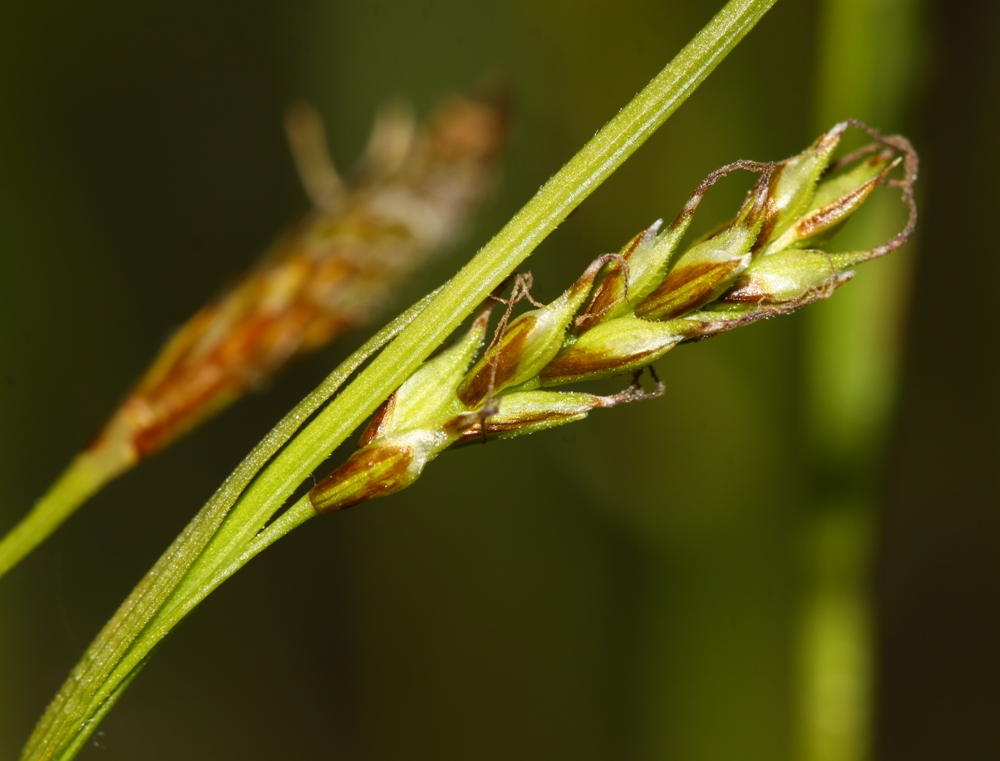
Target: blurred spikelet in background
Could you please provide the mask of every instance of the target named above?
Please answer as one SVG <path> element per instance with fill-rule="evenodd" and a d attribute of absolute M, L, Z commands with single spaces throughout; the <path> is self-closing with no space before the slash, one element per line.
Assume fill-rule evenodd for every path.
<path fill-rule="evenodd" d="M 286 127 L 295 163 L 313 208 L 281 234 L 256 267 L 186 322 L 168 341 L 141 379 L 99 433 L 25 519 L 0 542 L 0 576 L 6 572 L 103 485 L 271 377 L 295 357 L 320 348 L 344 332 L 376 317 L 396 288 L 429 259 L 455 241 L 494 186 L 507 124 L 507 110 L 500 98 L 451 98 L 443 102 L 425 124 L 418 128 L 409 109 L 398 103 L 385 107 L 377 117 L 367 149 L 356 172 L 345 180 L 337 173 L 328 155 L 321 118 L 311 106 L 299 105 L 287 112 Z"/>

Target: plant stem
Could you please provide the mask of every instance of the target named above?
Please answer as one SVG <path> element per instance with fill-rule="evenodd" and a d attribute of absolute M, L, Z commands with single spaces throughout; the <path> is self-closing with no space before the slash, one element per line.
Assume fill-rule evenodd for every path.
<path fill-rule="evenodd" d="M 268 529 L 261 530 L 300 484 L 530 253 L 670 116 L 777 0 L 731 0 L 639 94 L 586 144 L 424 308 L 409 310 L 411 321 L 371 364 L 300 432 L 293 434 L 346 377 L 343 366 L 286 418 L 243 463 L 168 550 L 99 635 L 40 722 L 21 759 L 71 759 L 172 627 L 212 590 L 263 548 L 312 516 L 308 503 L 301 500 Z M 367 355 L 360 353 L 344 364 L 354 371 Z"/>
<path fill-rule="evenodd" d="M 863 282 L 852 283 L 836 301 L 819 305 L 807 318 L 805 399 L 812 453 L 812 482 L 814 505 L 806 520 L 807 577 L 799 630 L 799 758 L 803 761 L 863 761 L 871 756 L 871 711 L 873 707 L 873 627 L 870 594 L 870 573 L 875 540 L 876 476 L 897 380 L 898 331 L 908 258 L 895 255 L 869 267 Z M 887 131 L 897 129 L 912 73 L 916 7 L 914 0 L 825 0 L 821 20 L 818 120 L 823 127 L 846 117 L 860 118 Z M 872 203 L 872 213 L 860 217 L 849 232 L 849 244 L 885 238 L 898 228 L 900 215 L 896 202 L 886 194 Z"/>
<path fill-rule="evenodd" d="M 39 499 L 28 514 L 0 539 L 0 579 L 42 542 L 84 502 L 105 484 L 132 464 L 132 460 L 126 457 L 124 461 L 113 452 L 101 450 L 93 451 L 88 450 L 78 455 L 43 497 Z"/>

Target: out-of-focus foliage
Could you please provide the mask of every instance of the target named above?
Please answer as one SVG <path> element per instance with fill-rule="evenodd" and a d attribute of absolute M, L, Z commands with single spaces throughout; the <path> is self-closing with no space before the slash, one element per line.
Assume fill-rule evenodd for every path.
<path fill-rule="evenodd" d="M 798 402 L 801 317 L 791 317 L 672 352 L 658 364 L 668 397 L 520 441 L 454 451 L 405 493 L 347 513 L 318 519 L 254 562 L 189 620 L 109 718 L 87 758 L 561 758 L 784 759 L 793 753 L 794 622 L 802 565 L 798 542 L 806 489 Z M 281 133 L 280 113 L 301 96 L 319 104 L 341 166 L 358 153 L 377 105 L 395 93 L 411 96 L 424 113 L 442 92 L 469 90 L 489 74 L 504 78 L 517 103 L 503 188 L 466 248 L 400 295 L 400 307 L 445 278 L 709 18 L 718 2 L 406 2 L 215 4 L 200 3 L 76 5 L 11 0 L 0 7 L 0 462 L 0 530 L 10 526 L 93 431 L 169 330 L 251 261 L 302 200 Z M 880 700 L 886 758 L 991 757 L 989 673 L 996 677 L 997 590 L 995 484 L 984 479 L 997 454 L 995 341 L 984 320 L 968 319 L 960 331 L 937 311 L 946 294 L 979 316 L 996 266 L 987 235 L 993 105 L 981 97 L 996 77 L 996 9 L 979 0 L 957 5 L 940 2 L 924 50 L 927 91 L 920 115 L 881 129 L 912 131 L 927 162 L 928 199 L 892 480 L 888 567 L 883 597 L 885 689 Z M 344 344 L 308 360 L 257 396 L 110 488 L 0 586 L 0 757 L 12 757 L 73 662 L 124 595 L 254 441 L 352 347 Z M 532 263 L 538 299 L 549 301 L 591 258 L 679 205 L 707 171 L 738 158 L 782 158 L 811 138 L 818 15 L 814 2 L 783 2 L 664 128 L 544 245 Z M 737 204 L 748 186 L 732 178 L 706 199 L 705 220 Z M 946 617 L 919 600 L 946 600 Z"/>

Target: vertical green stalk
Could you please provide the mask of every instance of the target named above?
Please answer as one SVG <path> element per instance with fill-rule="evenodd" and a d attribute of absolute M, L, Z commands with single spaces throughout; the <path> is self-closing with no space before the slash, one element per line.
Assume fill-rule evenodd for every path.
<path fill-rule="evenodd" d="M 799 632 L 799 758 L 803 761 L 862 761 L 870 757 L 874 682 L 873 627 L 870 592 L 877 499 L 877 479 L 897 382 L 901 309 L 905 296 L 909 258 L 904 252 L 877 262 L 833 300 L 811 311 L 806 319 L 805 417 L 811 446 L 811 481 L 814 506 L 806 517 L 807 580 Z M 918 0 L 823 0 L 820 22 L 817 122 L 824 127 L 847 117 L 859 118 L 887 133 L 899 130 L 913 69 Z M 884 239 L 900 227 L 903 213 L 891 193 L 885 193 L 847 230 L 845 246 Z"/>

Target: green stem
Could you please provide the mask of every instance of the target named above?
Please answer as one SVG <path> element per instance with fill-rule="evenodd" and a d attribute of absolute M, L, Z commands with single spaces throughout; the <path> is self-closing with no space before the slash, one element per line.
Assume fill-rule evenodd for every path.
<path fill-rule="evenodd" d="M 641 92 L 588 142 L 423 309 L 410 309 L 411 321 L 371 364 L 301 431 L 290 437 L 347 376 L 340 371 L 290 414 L 242 464 L 157 563 L 94 642 L 40 722 L 21 759 L 71 759 L 171 628 L 213 589 L 263 548 L 310 517 L 311 509 L 302 499 L 261 534 L 262 529 L 302 482 L 521 262 L 668 118 L 777 0 L 731 0 Z M 351 372 L 364 360 L 350 359 Z"/>
<path fill-rule="evenodd" d="M 907 259 L 904 251 L 867 266 L 864 278 L 846 288 L 835 300 L 819 305 L 807 315 L 806 416 L 813 448 L 811 513 L 806 517 L 805 534 L 808 563 L 799 634 L 799 760 L 804 761 L 863 761 L 871 756 L 871 714 L 874 682 L 873 633 L 870 586 L 876 507 L 875 480 L 897 380 L 898 327 Z M 912 74 L 917 3 L 913 0 L 826 0 L 822 3 L 818 114 L 822 128 L 847 117 L 861 118 L 887 132 L 896 130 Z M 897 200 L 889 194 L 870 203 L 868 212 L 851 225 L 846 243 L 860 247 L 894 234 L 900 224 Z"/>
<path fill-rule="evenodd" d="M 108 451 L 86 451 L 77 456 L 44 496 L 38 500 L 29 513 L 0 540 L 0 579 L 41 543 L 96 491 L 132 464 L 130 458 L 123 459 Z"/>
<path fill-rule="evenodd" d="M 230 558 L 226 566 L 216 571 L 215 575 L 187 594 L 175 595 L 154 621 L 154 627 L 164 636 L 211 592 L 258 554 L 294 529 L 317 515 L 307 494 L 303 496 L 258 534 L 236 558 Z"/>

